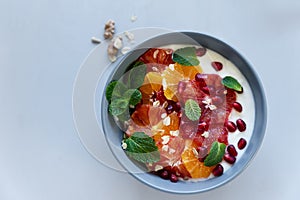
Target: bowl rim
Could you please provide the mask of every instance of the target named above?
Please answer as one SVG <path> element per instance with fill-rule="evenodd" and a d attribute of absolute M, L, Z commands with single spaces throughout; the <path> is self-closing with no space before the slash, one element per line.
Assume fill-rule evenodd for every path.
<path fill-rule="evenodd" d="M 232 180 L 244 171 L 261 147 L 265 134 L 267 122 L 267 104 L 264 89 L 260 78 L 252 67 L 244 58 L 240 53 L 224 42 L 218 39 L 208 35 L 196 32 L 185 31 L 165 33 L 149 38 L 135 47 L 135 49 L 127 54 L 121 59 L 119 60 L 102 75 L 102 77 L 106 77 L 105 87 L 113 78 L 122 66 L 127 66 L 138 57 L 146 50 L 145 46 L 155 47 L 157 42 L 169 37 L 178 37 L 178 34 L 191 38 L 199 44 L 220 54 L 233 62 L 245 77 L 249 84 L 253 94 L 255 110 L 255 114 L 254 129 L 247 148 L 244 153 L 244 154 L 239 160 L 240 165 L 236 167 L 237 171 L 233 171 L 233 168 L 228 169 L 222 176 L 203 181 L 193 182 L 178 182 L 174 184 L 169 181 L 164 180 L 152 174 L 144 172 L 129 159 L 121 147 L 121 139 L 119 146 L 112 142 L 111 134 L 106 134 L 111 131 L 108 125 L 108 120 L 103 120 L 101 119 L 113 118 L 108 115 L 105 95 L 101 94 L 101 100 L 97 99 L 94 103 L 99 103 L 101 110 L 96 111 L 97 117 L 105 135 L 106 141 L 110 149 L 117 160 L 134 178 L 147 185 L 165 192 L 180 194 L 190 194 L 204 192 L 217 188 Z M 133 56 L 131 55 L 138 50 L 137 55 Z M 97 86 L 103 88 L 103 81 L 102 83 Z M 163 46 L 167 44 L 161 44 L 158 46 Z M 119 138 L 122 138 L 122 134 L 120 134 Z M 182 45 L 182 42 L 177 43 Z M 99 93 L 98 96 L 94 98 L 99 98 Z"/>

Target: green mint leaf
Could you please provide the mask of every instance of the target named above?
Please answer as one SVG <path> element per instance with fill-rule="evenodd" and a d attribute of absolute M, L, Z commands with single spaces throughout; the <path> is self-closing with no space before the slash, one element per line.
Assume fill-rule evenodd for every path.
<path fill-rule="evenodd" d="M 113 80 L 115 81 L 110 82 L 106 88 L 106 93 L 105 93 L 107 101 L 110 102 L 111 102 L 111 100 L 115 98 L 119 98 L 123 96 L 124 92 L 128 89 L 127 88 L 122 82 L 117 81 Z"/>
<path fill-rule="evenodd" d="M 209 153 L 207 157 L 205 158 L 204 163 L 205 166 L 213 166 L 217 164 L 222 161 L 223 157 L 225 153 L 225 151 L 226 145 L 224 143 L 220 143 L 216 141 L 214 142 L 213 142 Z"/>
<path fill-rule="evenodd" d="M 124 98 L 128 99 L 129 101 L 129 105 L 135 106 L 137 104 L 141 101 L 142 97 L 142 96 L 141 92 L 137 89 L 131 89 L 127 90 L 124 94 Z"/>
<path fill-rule="evenodd" d="M 243 90 L 243 88 L 239 82 L 234 78 L 230 76 L 227 76 L 222 79 L 222 84 L 228 88 L 232 89 L 238 92 L 242 92 Z"/>
<path fill-rule="evenodd" d="M 127 110 L 128 110 L 128 106 L 129 102 L 128 100 L 123 98 L 118 98 L 120 99 L 114 98 L 116 99 L 112 99 L 111 103 L 109 105 L 109 113 L 114 116 L 118 116 L 122 114 Z"/>
<path fill-rule="evenodd" d="M 199 119 L 201 115 L 201 109 L 196 101 L 191 99 L 188 99 L 185 103 L 185 115 L 192 121 L 194 121 L 199 120 Z"/>
<path fill-rule="evenodd" d="M 142 84 L 143 84 L 146 73 L 146 66 L 143 62 L 139 61 L 137 61 L 132 64 L 132 67 L 129 72 L 128 83 L 127 82 L 128 88 L 135 89 L 139 88 Z"/>
<path fill-rule="evenodd" d="M 174 53 L 173 52 L 172 59 L 173 61 L 185 66 L 196 66 L 200 63 L 196 55 L 196 48 L 194 47 L 187 47 L 176 50 Z"/>
<path fill-rule="evenodd" d="M 123 140 L 124 143 L 126 143 L 126 153 L 132 158 L 140 162 L 145 163 L 151 163 L 159 161 L 160 157 L 160 154 L 154 140 L 143 132 L 135 132 L 128 138 Z"/>

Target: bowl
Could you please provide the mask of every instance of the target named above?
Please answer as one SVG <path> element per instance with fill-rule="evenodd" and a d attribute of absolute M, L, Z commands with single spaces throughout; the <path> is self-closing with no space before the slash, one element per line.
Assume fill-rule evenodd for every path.
<path fill-rule="evenodd" d="M 117 60 L 112 66 L 108 68 L 102 76 L 97 88 L 95 100 L 96 113 L 98 122 L 102 128 L 109 146 L 117 161 L 134 177 L 138 180 L 147 185 L 162 191 L 180 194 L 189 194 L 203 192 L 211 190 L 227 183 L 233 179 L 242 172 L 253 158 L 261 145 L 265 134 L 267 115 L 267 106 L 263 88 L 260 79 L 254 70 L 246 60 L 234 49 L 225 43 L 213 37 L 203 34 L 195 32 L 172 32 L 156 36 L 145 41 L 139 45 L 133 50 L 127 54 L 121 59 Z M 233 165 L 226 170 L 222 176 L 214 177 L 205 180 L 197 181 L 179 181 L 175 183 L 161 178 L 151 173 L 145 172 L 145 167 L 127 156 L 121 146 L 124 134 L 116 124 L 113 117 L 108 112 L 108 103 L 105 97 L 105 92 L 104 88 L 113 80 L 119 79 L 126 71 L 129 65 L 138 58 L 150 48 L 164 46 L 173 44 L 200 45 L 221 55 L 234 64 L 244 77 L 251 91 L 253 100 L 253 123 L 250 124 L 251 128 L 251 135 L 247 143 L 247 147 L 243 153 Z"/>

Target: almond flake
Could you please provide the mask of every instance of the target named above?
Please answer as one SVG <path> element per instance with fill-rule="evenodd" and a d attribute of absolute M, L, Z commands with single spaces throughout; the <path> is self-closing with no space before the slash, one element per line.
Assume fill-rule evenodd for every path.
<path fill-rule="evenodd" d="M 122 39 L 123 38 L 119 36 L 115 38 L 113 45 L 116 49 L 121 49 L 123 45 Z"/>
<path fill-rule="evenodd" d="M 153 66 L 155 67 L 152 67 L 152 70 L 156 72 L 158 72 L 159 71 L 157 67 Z"/>
<path fill-rule="evenodd" d="M 122 140 L 122 145 L 121 145 L 124 150 L 127 148 L 127 143 L 126 143 L 123 141 Z"/>
<path fill-rule="evenodd" d="M 172 154 L 176 152 L 176 150 L 172 148 L 169 148 L 169 154 Z"/>
<path fill-rule="evenodd" d="M 163 119 L 163 125 L 168 126 L 170 125 L 171 120 L 169 116 Z"/>
<path fill-rule="evenodd" d="M 175 64 L 170 64 L 169 67 L 171 71 L 174 71 L 175 70 L 174 65 Z"/>
<path fill-rule="evenodd" d="M 162 168 L 163 170 L 163 166 L 159 165 L 156 165 L 154 170 L 157 171 L 161 170 Z"/>
<path fill-rule="evenodd" d="M 153 54 L 153 58 L 156 59 L 159 52 L 159 50 L 155 50 Z"/>
<path fill-rule="evenodd" d="M 162 114 L 161 115 L 162 120 L 163 119 L 167 117 L 167 115 L 168 114 L 164 113 Z"/>
<path fill-rule="evenodd" d="M 134 39 L 134 34 L 128 31 L 125 31 L 124 34 L 127 38 L 129 41 L 135 40 Z"/>
<path fill-rule="evenodd" d="M 194 148 L 192 148 L 193 153 L 197 158 L 198 156 L 198 151 Z"/>
<path fill-rule="evenodd" d="M 167 145 L 163 145 L 162 148 L 162 150 L 167 152 L 169 148 L 169 146 Z"/>
<path fill-rule="evenodd" d="M 136 15 L 132 15 L 130 19 L 132 21 L 130 22 L 135 22 L 137 20 L 137 16 Z"/>
<path fill-rule="evenodd" d="M 166 135 L 161 137 L 163 141 L 162 142 L 163 145 L 165 145 L 169 142 L 170 138 L 170 136 Z"/>
<path fill-rule="evenodd" d="M 175 137 L 179 135 L 179 130 L 175 130 L 177 131 L 170 131 L 170 135 L 172 136 L 176 136 Z"/>
<path fill-rule="evenodd" d="M 162 81 L 163 90 L 166 90 L 167 88 L 167 83 L 165 78 L 163 78 Z"/>
<path fill-rule="evenodd" d="M 158 107 L 160 105 L 160 101 L 156 100 L 158 101 L 153 102 L 153 105 L 154 107 Z"/>
<path fill-rule="evenodd" d="M 123 47 L 121 50 L 121 52 L 123 55 L 129 52 L 131 48 L 129 47 Z"/>
<path fill-rule="evenodd" d="M 209 132 L 207 131 L 206 131 L 202 134 L 200 135 L 206 138 L 210 137 L 209 136 Z"/>

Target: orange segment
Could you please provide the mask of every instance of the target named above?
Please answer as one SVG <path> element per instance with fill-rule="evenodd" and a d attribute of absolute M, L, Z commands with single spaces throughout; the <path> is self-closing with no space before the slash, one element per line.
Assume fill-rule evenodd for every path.
<path fill-rule="evenodd" d="M 187 171 L 188 171 L 192 178 L 206 178 L 211 174 L 213 167 L 209 167 L 205 166 L 203 162 L 200 162 L 193 152 L 192 148 L 189 148 L 185 150 L 181 156 L 182 160 L 183 163 Z"/>
<path fill-rule="evenodd" d="M 141 91 L 142 95 L 142 100 L 144 104 L 148 104 L 151 102 L 149 101 L 154 92 L 156 92 L 160 90 L 162 86 L 162 77 L 160 73 L 154 72 L 148 72 L 145 77 L 144 79 L 144 83 L 143 84 L 139 89 Z"/>
<path fill-rule="evenodd" d="M 196 74 L 202 72 L 202 70 L 200 66 L 184 66 L 177 63 L 173 64 L 175 65 L 171 65 L 165 69 L 162 73 L 162 84 L 164 88 L 164 94 L 168 100 L 178 101 L 176 96 L 177 92 L 178 83 L 183 80 L 190 80 L 194 79 Z"/>

